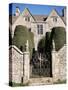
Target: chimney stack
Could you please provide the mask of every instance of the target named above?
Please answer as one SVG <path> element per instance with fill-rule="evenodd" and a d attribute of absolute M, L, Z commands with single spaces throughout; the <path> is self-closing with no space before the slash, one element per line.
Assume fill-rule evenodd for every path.
<path fill-rule="evenodd" d="M 62 11 L 62 15 L 66 21 L 66 7 L 64 7 Z"/>
<path fill-rule="evenodd" d="M 19 16 L 20 15 L 20 11 L 19 7 L 16 7 L 16 9 L 15 16 Z"/>

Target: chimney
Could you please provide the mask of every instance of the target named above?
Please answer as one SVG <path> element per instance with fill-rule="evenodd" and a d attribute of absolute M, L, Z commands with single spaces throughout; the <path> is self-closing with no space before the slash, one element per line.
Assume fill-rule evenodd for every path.
<path fill-rule="evenodd" d="M 64 7 L 62 11 L 62 15 L 66 21 L 66 7 Z"/>
<path fill-rule="evenodd" d="M 20 11 L 19 7 L 16 7 L 15 16 L 19 16 L 20 15 Z"/>

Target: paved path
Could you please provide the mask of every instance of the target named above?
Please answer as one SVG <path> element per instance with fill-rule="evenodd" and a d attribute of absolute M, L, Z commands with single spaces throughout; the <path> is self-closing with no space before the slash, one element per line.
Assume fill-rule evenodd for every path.
<path fill-rule="evenodd" d="M 50 85 L 48 84 L 53 84 L 53 82 L 52 78 L 48 77 L 46 78 L 30 78 L 29 85 L 35 86 L 38 85 L 48 85 L 46 84 Z"/>

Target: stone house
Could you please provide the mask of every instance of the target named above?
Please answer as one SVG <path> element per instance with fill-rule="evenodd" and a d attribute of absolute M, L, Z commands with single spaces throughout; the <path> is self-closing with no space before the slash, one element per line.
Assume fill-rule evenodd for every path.
<path fill-rule="evenodd" d="M 38 43 L 40 39 L 44 36 L 45 36 L 46 31 L 47 32 L 51 32 L 52 28 L 55 27 L 62 27 L 66 28 L 66 9 L 65 7 L 62 11 L 62 15 L 61 17 L 55 9 L 54 8 L 48 16 L 44 15 L 32 15 L 28 8 L 25 8 L 23 12 L 21 14 L 19 9 L 17 6 L 16 10 L 15 15 L 10 16 L 9 20 L 10 18 L 9 22 L 10 20 L 10 22 L 9 26 L 11 27 L 9 27 L 12 35 L 12 39 L 13 38 L 15 29 L 17 25 L 22 25 L 27 27 L 29 31 L 33 32 L 34 36 L 34 38 L 35 50 L 37 50 Z"/>
<path fill-rule="evenodd" d="M 9 19 L 10 23 L 9 21 L 9 28 L 13 39 L 14 35 L 15 29 L 17 25 L 22 25 L 27 27 L 30 32 L 33 32 L 34 36 L 35 51 L 36 50 L 37 50 L 38 43 L 41 38 L 45 36 L 46 32 L 51 32 L 52 28 L 55 27 L 64 27 L 66 30 L 66 8 L 64 8 L 62 12 L 62 16 L 61 17 L 55 9 L 54 8 L 48 16 L 44 15 L 32 15 L 30 11 L 29 12 L 28 8 L 25 8 L 23 12 L 21 14 L 19 9 L 17 6 L 16 10 L 15 15 L 10 16 Z M 30 80 L 30 60 L 29 55 L 30 55 L 28 50 L 25 52 L 21 52 L 16 46 L 12 45 L 11 47 L 10 45 L 9 52 L 9 80 L 16 83 L 28 83 Z M 61 80 L 66 80 L 66 45 L 64 45 L 58 52 L 54 50 L 56 49 L 54 48 L 53 47 L 52 56 L 52 71 L 53 77 L 50 79 L 53 79 L 53 81 L 56 81 L 60 79 Z"/>

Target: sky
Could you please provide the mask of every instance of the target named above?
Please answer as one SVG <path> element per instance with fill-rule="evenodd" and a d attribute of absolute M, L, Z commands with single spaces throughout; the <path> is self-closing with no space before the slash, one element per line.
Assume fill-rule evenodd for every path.
<path fill-rule="evenodd" d="M 51 9 L 56 9 L 60 16 L 61 14 L 62 16 L 62 9 L 66 6 L 50 6 L 52 5 L 48 6 L 50 5 L 46 5 L 32 4 L 26 4 L 16 3 L 12 3 L 14 4 L 10 4 L 9 7 L 9 14 L 15 14 L 16 7 L 19 7 L 21 14 L 25 8 L 28 8 L 33 15 L 49 15 L 49 13 L 53 10 Z"/>

